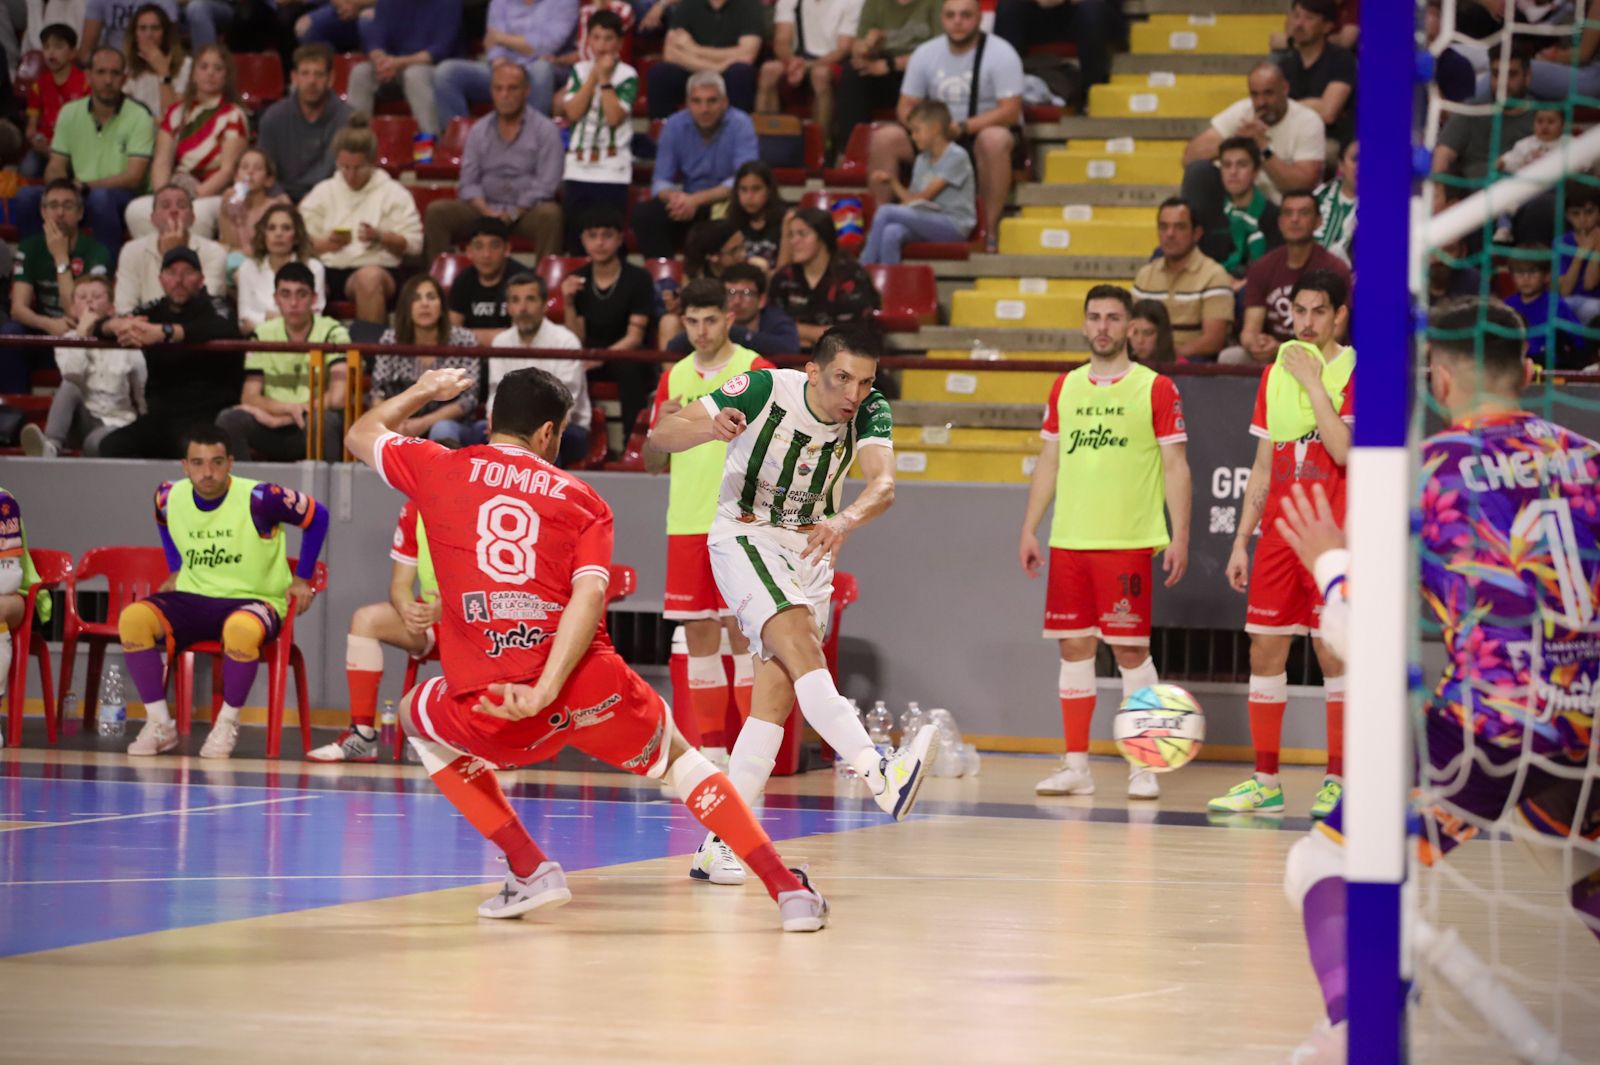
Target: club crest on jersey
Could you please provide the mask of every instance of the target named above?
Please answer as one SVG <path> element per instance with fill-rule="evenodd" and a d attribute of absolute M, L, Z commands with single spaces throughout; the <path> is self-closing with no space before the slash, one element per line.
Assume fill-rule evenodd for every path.
<path fill-rule="evenodd" d="M 493 658 L 498 657 L 508 650 L 529 649 L 539 646 L 551 639 L 554 634 L 541 628 L 528 626 L 525 622 L 520 622 L 513 628 L 503 632 L 491 628 L 482 630 L 490 643 L 490 647 L 486 652 L 487 657 Z"/>
<path fill-rule="evenodd" d="M 491 620 L 489 610 L 487 594 L 481 591 L 462 594 L 462 601 L 463 619 L 468 623 L 487 623 Z"/>
<path fill-rule="evenodd" d="M 741 373 L 727 381 L 722 387 L 722 392 L 726 395 L 731 397 L 740 395 L 748 389 L 750 382 L 748 373 Z"/>

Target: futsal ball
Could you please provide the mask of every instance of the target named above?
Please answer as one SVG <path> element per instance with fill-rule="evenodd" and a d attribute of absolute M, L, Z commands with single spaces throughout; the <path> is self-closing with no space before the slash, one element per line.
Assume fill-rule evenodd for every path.
<path fill-rule="evenodd" d="M 1200 752 L 1204 735 L 1204 717 L 1198 702 L 1187 690 L 1172 684 L 1157 684 L 1137 690 L 1123 702 L 1114 721 L 1114 738 L 1119 751 L 1132 766 L 1157 772 L 1169 772 L 1187 764 Z"/>

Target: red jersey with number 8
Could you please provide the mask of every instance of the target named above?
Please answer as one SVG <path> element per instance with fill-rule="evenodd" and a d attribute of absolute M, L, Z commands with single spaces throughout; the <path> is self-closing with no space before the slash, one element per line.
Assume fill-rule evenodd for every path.
<path fill-rule="evenodd" d="M 576 578 L 593 574 L 608 578 L 613 546 L 613 517 L 610 508 L 590 486 L 521 447 L 493 444 L 450 450 L 432 442 L 388 433 L 377 441 L 375 468 L 384 481 L 413 500 L 423 520 L 440 591 L 439 649 L 446 680 L 453 695 L 470 696 L 492 683 L 531 682 L 540 675 Z M 603 621 L 589 651 L 611 649 Z"/>

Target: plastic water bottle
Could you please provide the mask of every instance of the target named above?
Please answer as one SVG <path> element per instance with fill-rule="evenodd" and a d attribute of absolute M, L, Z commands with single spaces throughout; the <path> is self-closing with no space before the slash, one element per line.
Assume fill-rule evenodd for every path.
<path fill-rule="evenodd" d="M 858 777 L 858 771 L 836 751 L 834 755 L 834 768 L 836 775 L 846 779 L 854 779 Z M 857 720 L 861 720 L 862 715 L 857 700 L 850 699 L 849 704 Z"/>
<path fill-rule="evenodd" d="M 79 734 L 81 726 L 79 700 L 75 690 L 69 689 L 63 694 L 61 712 L 61 728 L 63 736 L 70 738 Z"/>
<path fill-rule="evenodd" d="M 126 728 L 126 708 L 124 683 L 120 667 L 114 663 L 105 670 L 97 715 L 97 733 L 103 737 L 124 735 Z"/>
<path fill-rule="evenodd" d="M 916 700 L 908 703 L 906 711 L 900 716 L 901 746 L 907 746 L 915 739 L 921 728 L 928 723 L 927 716 Z"/>
<path fill-rule="evenodd" d="M 870 739 L 881 755 L 888 756 L 892 749 L 892 732 L 894 720 L 884 701 L 878 700 L 865 717 L 864 724 Z"/>
<path fill-rule="evenodd" d="M 379 743 L 383 751 L 393 751 L 396 736 L 397 720 L 396 704 L 393 699 L 384 701 L 380 716 Z"/>
<path fill-rule="evenodd" d="M 929 722 L 937 728 L 939 737 L 939 751 L 931 767 L 932 775 L 942 777 L 960 777 L 963 771 L 962 736 L 953 716 L 947 709 L 937 708 L 928 712 Z"/>

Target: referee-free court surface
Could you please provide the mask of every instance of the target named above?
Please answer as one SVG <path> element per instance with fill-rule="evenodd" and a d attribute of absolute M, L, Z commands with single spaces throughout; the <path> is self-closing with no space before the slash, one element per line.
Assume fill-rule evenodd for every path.
<path fill-rule="evenodd" d="M 725 1063 L 858 1061 L 1160 1063 L 1276 1062 L 1308 1033 L 1321 1011 L 1298 925 L 1281 889 L 1283 857 L 1308 822 L 1207 819 L 1203 802 L 1243 776 L 1239 767 L 1200 764 L 1164 778 L 1165 797 L 1129 807 L 1119 762 L 1096 760 L 1097 796 L 1036 800 L 1031 787 L 1052 765 L 1039 757 L 986 755 L 980 778 L 929 781 L 917 817 L 889 824 L 857 784 L 823 773 L 772 781 L 762 819 L 791 864 L 805 864 L 833 906 L 833 924 L 818 936 L 784 935 L 759 883 L 727 889 L 689 882 L 686 859 L 703 833 L 655 784 L 607 772 L 523 771 L 501 777 L 530 830 L 570 874 L 572 904 L 519 922 L 480 921 L 473 911 L 503 874 L 494 854 L 413 766 L 329 767 L 239 759 L 225 763 L 25 749 L 0 752 L 0 1060 L 27 1062 L 464 1062 L 468 1060 Z M 1482 952 L 1508 959 L 1521 996 L 1587 1062 L 1600 1041 L 1600 944 L 1565 924 L 1558 892 L 1507 843 L 1475 842 L 1455 855 L 1469 882 L 1443 886 L 1439 914 Z M 1495 1063 L 1511 1059 L 1458 998 L 1432 981 L 1417 1026 L 1438 1048 L 1423 1060 Z M 1310 805 L 1318 774 L 1303 769 L 1285 774 L 1293 814 Z M 1475 888 L 1497 889 L 1493 911 Z"/>

